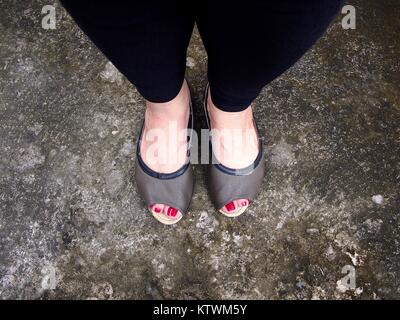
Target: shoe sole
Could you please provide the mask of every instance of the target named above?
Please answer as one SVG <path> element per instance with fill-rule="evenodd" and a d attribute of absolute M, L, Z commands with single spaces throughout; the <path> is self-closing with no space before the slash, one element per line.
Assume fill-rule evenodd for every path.
<path fill-rule="evenodd" d="M 234 218 L 239 216 L 243 214 L 248 208 L 248 205 L 247 207 L 243 207 L 237 211 L 231 214 L 228 214 L 221 210 L 218 211 L 225 216 L 230 218 Z"/>

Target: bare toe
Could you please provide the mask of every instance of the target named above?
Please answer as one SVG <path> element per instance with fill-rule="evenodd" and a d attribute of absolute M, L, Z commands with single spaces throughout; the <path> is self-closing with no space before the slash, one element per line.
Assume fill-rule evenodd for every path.
<path fill-rule="evenodd" d="M 238 206 L 237 201 L 232 201 L 227 204 L 221 209 L 224 213 L 228 214 L 228 215 L 233 213 L 238 210 L 239 207 Z"/>
<path fill-rule="evenodd" d="M 152 204 L 154 205 L 150 206 L 150 210 L 155 213 L 157 214 L 161 214 L 162 213 L 164 209 L 164 205 L 162 204 Z"/>
<path fill-rule="evenodd" d="M 163 212 L 166 217 L 171 220 L 175 220 L 180 218 L 182 216 L 181 212 L 174 208 L 166 205 L 165 204 Z"/>
<path fill-rule="evenodd" d="M 247 199 L 237 199 L 236 202 L 240 208 L 244 208 L 249 206 L 249 200 Z"/>

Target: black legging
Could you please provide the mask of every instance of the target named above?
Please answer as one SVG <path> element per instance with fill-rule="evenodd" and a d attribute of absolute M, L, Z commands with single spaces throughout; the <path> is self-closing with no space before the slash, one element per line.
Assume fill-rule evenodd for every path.
<path fill-rule="evenodd" d="M 178 93 L 184 80 L 187 47 L 196 21 L 208 55 L 208 78 L 213 102 L 220 109 L 231 112 L 244 110 L 257 97 L 262 88 L 293 65 L 314 43 L 324 32 L 341 5 L 342 0 L 250 0 L 238 2 L 230 0 L 198 0 L 194 1 L 174 0 L 113 1 L 89 0 L 62 0 L 63 4 L 81 28 L 112 62 L 137 88 L 144 98 L 152 102 L 166 102 L 172 100 Z"/>

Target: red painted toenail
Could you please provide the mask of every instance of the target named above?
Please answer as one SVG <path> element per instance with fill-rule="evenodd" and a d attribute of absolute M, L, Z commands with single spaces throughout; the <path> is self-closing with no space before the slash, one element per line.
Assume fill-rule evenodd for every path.
<path fill-rule="evenodd" d="M 168 216 L 175 217 L 177 214 L 177 210 L 174 208 L 170 207 L 169 209 L 168 207 L 167 214 Z"/>
<path fill-rule="evenodd" d="M 247 206 L 248 205 L 247 201 L 244 201 L 240 204 L 243 206 Z"/>
<path fill-rule="evenodd" d="M 234 202 L 231 202 L 229 203 L 225 206 L 228 211 L 231 212 L 229 211 L 233 211 L 235 210 L 235 206 Z"/>
<path fill-rule="evenodd" d="M 154 210 L 156 213 L 160 213 L 161 211 L 161 209 L 157 207 L 155 207 Z"/>

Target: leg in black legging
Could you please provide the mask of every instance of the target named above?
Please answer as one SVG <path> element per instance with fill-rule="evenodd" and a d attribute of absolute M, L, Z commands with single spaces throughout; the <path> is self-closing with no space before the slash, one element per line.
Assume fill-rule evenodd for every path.
<path fill-rule="evenodd" d="M 197 20 L 200 33 L 208 54 L 208 73 L 211 95 L 207 99 L 211 128 L 221 133 L 212 137 L 213 151 L 217 159 L 226 166 L 232 168 L 243 168 L 254 163 L 259 151 L 257 143 L 257 136 L 253 123 L 251 103 L 259 94 L 262 88 L 294 64 L 315 42 L 323 33 L 338 10 L 341 0 L 248 0 L 244 2 L 238 2 L 223 0 L 216 1 L 204 0 L 198 12 Z M 242 213 L 249 204 L 249 199 L 235 199 L 219 209 L 226 215 L 234 215 Z M 242 135 L 233 136 L 233 132 L 238 132 Z"/>
<path fill-rule="evenodd" d="M 214 1 L 206 0 L 199 7 L 197 21 L 199 30 L 208 54 L 208 74 L 212 100 L 217 107 L 224 111 L 230 112 L 245 110 L 258 95 L 263 87 L 280 75 L 295 63 L 317 40 L 324 32 L 333 18 L 337 13 L 341 4 L 342 0 L 248 0 L 244 2 L 237 2 L 225 0 Z"/>
<path fill-rule="evenodd" d="M 183 0 L 110 1 L 92 0 L 61 0 L 65 7 L 81 28 L 118 69 L 135 85 L 139 92 L 146 100 L 146 111 L 142 134 L 142 141 L 139 147 L 143 161 L 154 171 L 161 173 L 175 172 L 187 161 L 186 141 L 182 142 L 184 148 L 179 148 L 180 144 L 174 142 L 169 133 L 169 124 L 174 124 L 177 130 L 186 130 L 189 116 L 189 91 L 184 79 L 186 64 L 186 52 L 194 24 L 194 18 L 189 11 Z M 153 203 L 148 207 L 158 219 L 163 219 L 175 224 L 182 217 L 182 213 L 175 208 L 163 203 Z M 154 140 L 153 135 L 156 131 L 166 138 L 164 144 L 155 153 L 153 148 Z M 170 154 L 176 155 L 172 161 L 168 158 Z"/>
<path fill-rule="evenodd" d="M 187 47 L 191 36 L 194 24 L 194 18 L 182 0 L 167 0 L 125 1 L 119 0 L 115 1 L 95 0 L 60 0 L 80 27 L 117 68 L 136 86 L 138 90 L 146 100 L 159 103 L 170 101 L 177 95 L 182 86 L 185 72 L 186 54 Z"/>

